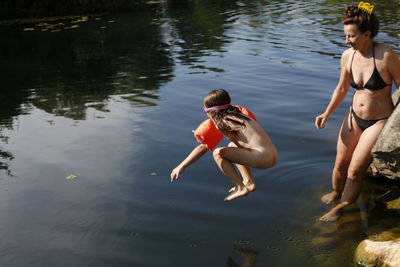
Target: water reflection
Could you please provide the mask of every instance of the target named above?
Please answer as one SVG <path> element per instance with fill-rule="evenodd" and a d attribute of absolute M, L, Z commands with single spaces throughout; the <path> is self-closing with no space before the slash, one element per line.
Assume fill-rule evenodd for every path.
<path fill-rule="evenodd" d="M 150 22 L 159 16 L 156 9 L 153 13 L 144 12 L 122 16 L 116 18 L 103 16 L 87 17 L 37 23 L 30 25 L 23 24 L 7 25 L 0 25 L 0 32 L 2 39 L 0 46 L 1 51 L 7 51 L 0 56 L 0 72 L 3 78 L 2 83 L 0 114 L 1 129 L 5 128 L 12 129 L 15 118 L 35 108 L 57 116 L 61 116 L 75 120 L 85 120 L 88 108 L 94 108 L 103 112 L 108 112 L 107 104 L 111 96 L 119 94 L 136 106 L 145 106 L 156 105 L 159 98 L 159 87 L 173 79 L 174 64 L 167 46 L 160 38 L 160 27 Z M 10 173 L 7 162 L 13 158 L 10 152 L 1 150 L 1 168 Z M 3 137 L 0 142 L 5 143 L 8 137 Z"/>
<path fill-rule="evenodd" d="M 203 57 L 213 55 L 217 55 L 227 51 L 223 48 L 232 41 L 226 36 L 226 32 L 233 27 L 236 20 L 236 11 L 237 6 L 236 2 L 219 0 L 215 2 L 209 1 L 184 1 L 174 0 L 169 2 L 167 15 L 170 19 L 170 25 L 174 30 L 174 34 L 176 45 L 181 48 L 177 52 L 177 59 L 183 64 L 190 66 L 198 72 L 214 71 L 215 72 L 223 72 L 226 70 L 216 67 L 211 67 L 204 65 Z M 186 12 L 181 12 L 183 7 Z"/>
<path fill-rule="evenodd" d="M 8 151 L 6 151 L 1 148 L 0 149 L 0 159 L 1 157 L 0 166 L 0 171 L 5 171 L 6 174 L 10 176 L 12 176 L 11 170 L 9 168 L 9 164 L 7 163 L 15 157 Z"/>
<path fill-rule="evenodd" d="M 133 18 L 129 16 L 120 16 L 116 21 L 101 16 L 97 21 L 95 16 L 88 21 L 82 21 L 80 27 L 75 29 L 64 29 L 56 32 L 42 31 L 38 28 L 34 31 L 26 32 L 20 31 L 20 27 L 3 27 L 2 35 L 5 41 L 0 44 L 0 50 L 9 52 L 2 55 L 2 67 L 1 72 L 5 75 L 4 87 L 18 95 L 20 103 L 27 102 L 38 108 L 57 116 L 62 116 L 78 120 L 85 119 L 85 112 L 87 108 L 87 103 L 106 103 L 111 95 L 120 94 L 130 94 L 129 100 L 140 105 L 155 104 L 154 100 L 158 100 L 158 88 L 172 79 L 173 63 L 164 43 L 159 38 L 159 27 L 150 24 L 152 17 L 148 14 L 142 14 Z M 23 77 L 22 84 L 18 81 Z M 35 88 L 29 91 L 25 88 Z M 64 26 L 69 22 L 63 22 Z"/>
<path fill-rule="evenodd" d="M 196 73 L 209 72 L 222 73 L 226 71 L 224 67 L 205 65 L 204 56 L 224 56 L 228 45 L 239 40 L 260 43 L 265 38 L 274 48 L 298 51 L 309 51 L 335 57 L 339 54 L 335 51 L 314 48 L 320 42 L 319 38 L 304 38 L 304 29 L 301 36 L 296 34 L 290 25 L 298 25 L 313 34 L 320 34 L 328 38 L 337 45 L 346 45 L 334 36 L 341 35 L 341 28 L 336 26 L 340 23 L 342 8 L 348 3 L 328 0 L 323 2 L 298 1 L 291 3 L 276 1 L 248 1 L 236 2 L 220 0 L 216 2 L 200 1 L 171 1 L 157 5 L 153 10 L 116 17 L 110 16 L 94 16 L 19 25 L 2 25 L 0 29 L 3 38 L 0 47 L 5 52 L 1 57 L 0 72 L 6 77 L 3 84 L 8 99 L 14 98 L 11 94 L 17 95 L 12 104 L 1 108 L 6 112 L 15 112 L 17 116 L 23 103 L 27 103 L 54 115 L 63 116 L 77 120 L 83 120 L 89 103 L 96 103 L 91 106 L 104 111 L 110 95 L 123 94 L 135 105 L 144 106 L 157 104 L 159 88 L 172 80 L 174 76 L 174 67 L 176 63 L 187 65 Z M 377 4 L 376 9 L 382 12 L 382 22 L 385 32 L 390 34 L 397 31 L 395 18 L 400 8 L 391 1 Z M 255 56 L 262 56 L 262 52 L 251 45 Z M 281 27 L 280 31 L 275 30 L 280 23 L 291 27 Z M 321 25 L 320 32 L 315 33 L 315 24 Z M 287 47 L 296 39 L 298 47 Z M 287 65 L 292 62 L 283 60 Z"/>
<path fill-rule="evenodd" d="M 11 87 L 3 86 L 0 92 L 0 158 L 0 175 L 3 170 L 7 175 L 12 175 L 11 171 L 9 168 L 9 162 L 14 159 L 13 153 L 8 150 L 2 146 L 8 144 L 9 137 L 3 133 L 6 130 L 13 130 L 15 121 L 18 116 L 22 114 L 28 113 L 30 109 L 28 104 L 29 90 L 17 90 Z M 8 76 L 3 76 L 3 81 L 7 81 Z M 0 67 L 5 67 L 6 66 L 0 63 Z M 0 69 L 0 74 L 3 71 Z"/>
<path fill-rule="evenodd" d="M 236 253 L 240 254 L 242 257 L 241 262 L 243 263 L 239 265 L 233 258 L 229 256 L 227 262 L 227 267 L 254 267 L 258 259 L 258 252 L 252 248 L 244 247 L 237 246 L 233 248 Z"/>

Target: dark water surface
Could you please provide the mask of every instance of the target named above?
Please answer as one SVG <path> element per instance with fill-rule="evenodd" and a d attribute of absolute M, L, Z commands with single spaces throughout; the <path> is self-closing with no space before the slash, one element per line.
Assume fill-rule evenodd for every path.
<path fill-rule="evenodd" d="M 342 11 L 348 1 L 251 1 L 174 1 L 149 5 L 145 11 L 120 15 L 105 15 L 49 20 L 22 24 L 0 23 L 0 71 L 1 75 L 0 110 L 0 266 L 243 266 L 348 266 L 352 264 L 354 248 L 376 228 L 387 229 L 398 226 L 398 216 L 375 204 L 374 197 L 386 192 L 387 187 L 368 180 L 359 199 L 337 223 L 321 224 L 316 220 L 330 208 L 319 203 L 320 196 L 329 190 L 338 130 L 351 102 L 350 94 L 321 131 L 315 129 L 314 118 L 323 111 L 338 80 L 340 55 L 346 47 L 341 23 Z M 191 131 L 206 118 L 202 110 L 202 99 L 209 90 L 222 87 L 231 93 L 232 103 L 251 108 L 279 151 L 279 163 L 271 170 L 253 170 L 258 190 L 246 197 L 229 203 L 222 202 L 231 184 L 218 170 L 210 153 L 188 168 L 178 182 L 170 183 L 169 176 L 172 169 L 197 145 Z M 376 40 L 389 44 L 399 53 L 399 6 L 396 1 L 374 2 L 382 28 Z M 71 174 L 79 175 L 74 179 L 65 179 Z"/>

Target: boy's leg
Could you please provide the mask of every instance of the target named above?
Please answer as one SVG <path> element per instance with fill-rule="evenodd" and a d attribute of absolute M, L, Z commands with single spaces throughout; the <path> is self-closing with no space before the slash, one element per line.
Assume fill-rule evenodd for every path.
<path fill-rule="evenodd" d="M 252 168 L 266 169 L 270 168 L 275 165 L 276 160 L 273 153 L 270 151 L 263 151 L 263 152 L 253 149 L 247 149 L 236 147 L 225 147 L 220 150 L 221 157 L 230 161 L 231 162 L 242 165 Z"/>
<path fill-rule="evenodd" d="M 256 190 L 256 186 L 254 180 L 253 180 L 250 168 L 244 165 L 239 164 L 235 164 L 239 171 L 242 177 L 243 183 L 250 192 L 254 191 Z M 232 142 L 230 143 L 229 143 L 228 147 L 238 147 Z M 232 192 L 233 192 L 235 188 L 233 188 L 229 191 Z"/>
<path fill-rule="evenodd" d="M 256 185 L 252 177 L 251 171 L 249 167 L 243 165 L 237 164 L 235 164 L 239 171 L 241 175 L 243 180 L 243 184 L 245 185 L 249 192 L 252 192 L 256 190 Z M 231 192 L 236 188 L 231 188 L 230 191 Z"/>
<path fill-rule="evenodd" d="M 221 170 L 230 180 L 230 181 L 234 184 L 235 188 L 225 199 L 225 201 L 229 201 L 234 199 L 240 197 L 244 196 L 248 194 L 248 191 L 246 187 L 243 183 L 241 178 L 235 168 L 232 162 L 223 158 L 222 158 L 220 153 L 223 148 L 216 148 L 213 153 L 214 158 L 218 166 Z"/>

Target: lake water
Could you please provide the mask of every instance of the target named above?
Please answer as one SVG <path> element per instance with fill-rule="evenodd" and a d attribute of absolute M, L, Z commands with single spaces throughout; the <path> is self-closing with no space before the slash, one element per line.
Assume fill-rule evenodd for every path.
<path fill-rule="evenodd" d="M 320 203 L 320 196 L 331 189 L 331 172 L 334 162 L 338 130 L 350 104 L 351 93 L 334 113 L 323 130 L 316 130 L 313 118 L 323 112 L 338 81 L 340 55 L 346 47 L 341 22 L 343 10 L 348 1 L 258 1 L 177 1 L 149 3 L 143 10 L 122 14 L 96 15 L 20 23 L 4 22 L 0 24 L 0 71 L 2 79 L 0 95 L 0 266 L 276 266 L 348 266 L 352 264 L 354 251 L 360 241 L 377 231 L 398 227 L 398 216 L 375 203 L 375 197 L 385 193 L 389 186 L 367 180 L 359 200 L 346 211 L 337 223 L 322 224 L 316 220 L 331 208 Z M 249 108 L 272 139 L 279 153 L 279 162 L 273 169 L 252 171 L 258 187 L 256 192 L 228 203 L 223 201 L 231 184 L 219 171 L 209 153 L 187 169 L 177 182 L 170 183 L 169 173 L 197 144 L 191 131 L 206 118 L 202 110 L 202 98 L 213 88 L 224 88 L 231 94 L 232 102 Z M 382 27 L 376 40 L 389 44 L 399 53 L 400 8 L 396 0 L 374 2 Z M 77 175 L 75 179 L 66 179 L 70 174 Z"/>

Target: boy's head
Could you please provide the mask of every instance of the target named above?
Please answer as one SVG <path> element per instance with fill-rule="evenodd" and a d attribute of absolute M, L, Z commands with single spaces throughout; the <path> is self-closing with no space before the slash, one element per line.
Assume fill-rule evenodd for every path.
<path fill-rule="evenodd" d="M 214 90 L 213 90 L 206 95 L 203 102 L 205 108 L 209 108 L 211 107 L 225 105 L 230 104 L 231 100 L 229 95 L 228 92 L 222 89 L 216 89 Z"/>

